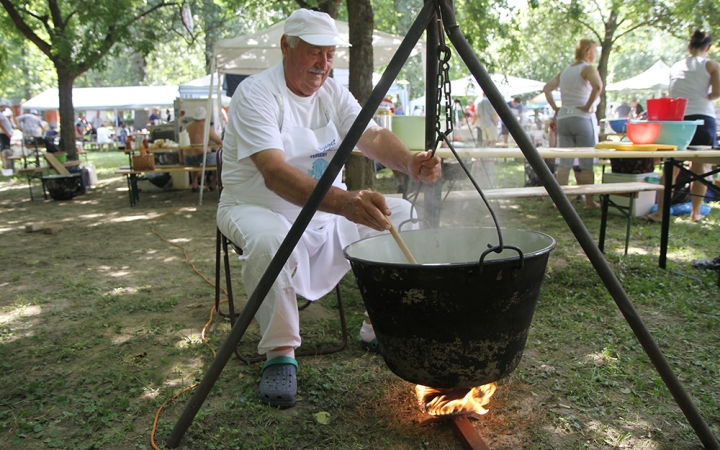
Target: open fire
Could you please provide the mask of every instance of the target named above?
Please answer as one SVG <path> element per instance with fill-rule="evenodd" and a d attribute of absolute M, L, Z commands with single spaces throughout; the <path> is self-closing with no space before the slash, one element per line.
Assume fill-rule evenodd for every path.
<path fill-rule="evenodd" d="M 486 414 L 489 411 L 485 407 L 489 402 L 496 389 L 495 382 L 469 389 L 440 389 L 428 387 L 420 385 L 416 385 L 416 392 L 420 405 L 429 415 L 436 416 L 442 416 L 466 414 L 474 413 L 480 415 Z"/>

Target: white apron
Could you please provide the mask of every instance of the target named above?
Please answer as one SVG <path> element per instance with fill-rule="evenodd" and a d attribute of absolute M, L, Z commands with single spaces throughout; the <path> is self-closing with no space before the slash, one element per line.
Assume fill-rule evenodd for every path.
<path fill-rule="evenodd" d="M 340 216 L 317 210 L 293 253 L 298 263 L 293 278 L 293 286 L 297 293 L 309 300 L 316 300 L 329 293 L 351 267 L 342 253 L 342 248 L 360 239 L 357 225 Z M 319 180 L 335 154 L 342 140 L 324 105 L 328 103 L 319 96 L 318 100 L 328 122 L 326 126 L 313 130 L 300 126 L 293 122 L 292 116 L 284 105 L 288 104 L 287 92 L 284 88 L 280 107 L 282 118 L 280 129 L 283 142 L 286 162 L 314 179 Z M 250 201 L 266 206 L 282 215 L 292 224 L 302 208 L 291 204 L 268 190 L 261 175 L 253 180 L 252 190 L 265 200 L 261 202 Z M 333 186 L 346 190 L 341 171 L 333 182 Z"/>

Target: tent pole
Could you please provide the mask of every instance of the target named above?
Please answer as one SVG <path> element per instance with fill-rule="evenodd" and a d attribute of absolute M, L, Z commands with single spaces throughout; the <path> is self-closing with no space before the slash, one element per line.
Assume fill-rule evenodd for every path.
<path fill-rule="evenodd" d="M 203 133 L 203 158 L 202 171 L 200 177 L 199 205 L 202 205 L 204 186 L 204 177 L 206 166 L 210 121 L 207 117 L 207 111 L 212 112 L 213 79 L 212 75 L 215 71 L 216 63 L 215 55 L 213 55 L 210 73 L 211 73 L 208 91 L 208 100 L 206 110 L 206 115 Z"/>

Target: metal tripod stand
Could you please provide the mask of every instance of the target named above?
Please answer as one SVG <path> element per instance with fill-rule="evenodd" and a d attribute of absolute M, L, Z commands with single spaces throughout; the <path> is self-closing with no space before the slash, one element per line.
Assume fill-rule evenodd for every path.
<path fill-rule="evenodd" d="M 281 270 L 365 129 L 415 45 L 426 30 L 427 49 L 438 49 L 442 28 L 458 53 L 484 91 L 546 189 L 646 352 L 655 368 L 705 447 L 709 449 L 719 449 L 720 445 L 675 374 L 632 304 L 625 291 L 577 213 L 519 123 L 514 117 L 499 91 L 460 30 L 455 18 L 453 0 L 427 0 L 425 4 L 348 133 L 286 237 L 229 334 L 177 422 L 166 443 L 171 448 L 177 447 L 237 346 Z M 438 113 L 436 102 L 438 86 L 430 81 L 426 86 L 426 148 L 432 148 L 439 143 L 434 121 Z M 426 70 L 427 80 L 437 80 L 438 66 L 429 62 Z M 430 196 L 426 196 L 426 209 Z"/>

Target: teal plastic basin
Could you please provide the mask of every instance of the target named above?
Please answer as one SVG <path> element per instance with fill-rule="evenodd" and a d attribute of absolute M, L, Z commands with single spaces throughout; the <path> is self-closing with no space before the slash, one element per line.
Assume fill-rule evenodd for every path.
<path fill-rule="evenodd" d="M 704 121 L 702 120 L 692 120 L 688 121 L 656 121 L 661 124 L 661 128 L 659 134 L 654 143 L 659 144 L 672 145 L 676 145 L 678 150 L 686 150 L 692 139 L 698 125 L 703 125 Z"/>

